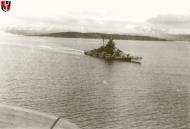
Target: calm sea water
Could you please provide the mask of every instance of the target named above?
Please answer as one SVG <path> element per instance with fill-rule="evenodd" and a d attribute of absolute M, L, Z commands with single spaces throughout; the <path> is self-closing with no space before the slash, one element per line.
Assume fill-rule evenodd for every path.
<path fill-rule="evenodd" d="M 23 107 L 33 109 L 52 114 L 63 116 L 83 129 L 190 129 L 190 43 L 186 42 L 171 42 L 139 41 L 115 41 L 117 46 L 127 53 L 143 57 L 142 65 L 123 62 L 107 62 L 103 60 L 90 57 L 83 55 L 81 51 L 95 48 L 101 45 L 101 40 L 85 39 L 74 39 L 54 38 L 14 36 L 9 35 L 0 37 L 0 103 Z"/>

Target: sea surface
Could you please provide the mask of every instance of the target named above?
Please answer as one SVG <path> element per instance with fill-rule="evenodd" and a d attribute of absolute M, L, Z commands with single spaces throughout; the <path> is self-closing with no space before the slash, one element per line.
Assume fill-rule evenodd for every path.
<path fill-rule="evenodd" d="M 78 126 L 83 129 L 190 129 L 190 42 L 136 41 L 116 40 L 116 46 L 127 53 L 137 56 L 143 56 L 142 64 L 138 64 L 116 61 L 110 62 L 95 58 L 83 55 L 83 51 L 99 47 L 103 42 L 99 39 L 78 39 L 60 38 L 38 37 L 30 37 L 4 34 L 0 36 L 0 103 L 22 107 L 36 110 L 64 117 Z"/>

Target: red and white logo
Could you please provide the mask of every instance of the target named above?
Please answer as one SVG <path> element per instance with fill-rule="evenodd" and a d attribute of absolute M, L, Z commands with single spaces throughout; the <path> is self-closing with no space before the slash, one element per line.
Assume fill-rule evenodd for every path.
<path fill-rule="evenodd" d="M 10 10 L 11 6 L 11 1 L 1 1 L 1 8 L 4 12 L 8 12 Z"/>

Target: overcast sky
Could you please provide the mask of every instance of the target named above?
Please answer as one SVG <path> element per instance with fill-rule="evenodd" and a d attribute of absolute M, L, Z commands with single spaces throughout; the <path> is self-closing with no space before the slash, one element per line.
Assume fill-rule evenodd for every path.
<path fill-rule="evenodd" d="M 12 6 L 10 12 L 5 13 L 0 10 L 0 25 L 1 29 L 17 29 L 24 30 L 42 32 L 71 31 L 94 32 L 122 33 L 150 33 L 154 34 L 165 33 L 190 33 L 190 0 L 12 0 Z"/>

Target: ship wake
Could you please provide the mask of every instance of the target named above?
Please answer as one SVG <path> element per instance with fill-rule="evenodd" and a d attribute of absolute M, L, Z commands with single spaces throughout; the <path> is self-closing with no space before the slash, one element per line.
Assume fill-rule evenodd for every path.
<path fill-rule="evenodd" d="M 67 47 L 63 47 L 51 46 L 39 46 L 40 49 L 49 51 L 61 53 L 65 54 L 74 55 L 85 55 L 83 54 L 84 52 L 84 51 L 77 49 Z"/>

